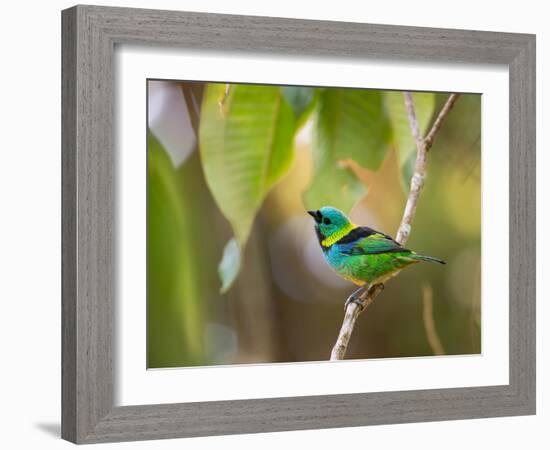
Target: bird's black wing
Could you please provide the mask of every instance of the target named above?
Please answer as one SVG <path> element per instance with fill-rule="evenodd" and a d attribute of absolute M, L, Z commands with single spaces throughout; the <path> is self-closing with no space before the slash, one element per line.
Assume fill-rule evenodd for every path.
<path fill-rule="evenodd" d="M 350 255 L 357 255 L 374 254 L 400 252 L 408 252 L 409 250 L 403 247 L 390 236 L 367 227 L 357 227 L 337 242 L 341 252 Z"/>
<path fill-rule="evenodd" d="M 399 246 L 399 245 L 392 237 L 388 235 L 365 226 L 355 228 L 346 235 L 339 240 L 338 243 L 341 244 L 351 243 L 363 238 L 367 238 L 371 236 L 378 235 L 388 240 L 393 242 Z"/>

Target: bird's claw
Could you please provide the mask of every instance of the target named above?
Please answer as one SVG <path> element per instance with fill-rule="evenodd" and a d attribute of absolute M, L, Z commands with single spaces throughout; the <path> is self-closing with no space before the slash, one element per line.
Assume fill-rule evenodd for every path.
<path fill-rule="evenodd" d="M 352 293 L 348 298 L 345 303 L 344 307 L 344 311 L 346 311 L 348 306 L 352 303 L 354 303 L 360 308 L 360 312 L 364 311 L 365 305 L 364 300 L 362 297 L 365 291 L 364 287 Z M 379 283 L 370 287 L 368 290 L 368 294 L 377 290 L 382 291 L 385 287 L 383 283 Z"/>
<path fill-rule="evenodd" d="M 362 312 L 364 308 L 364 304 L 360 297 L 353 293 L 353 294 L 349 296 L 345 303 L 344 307 L 344 311 L 346 311 L 348 307 L 351 303 L 355 303 L 359 308 Z"/>

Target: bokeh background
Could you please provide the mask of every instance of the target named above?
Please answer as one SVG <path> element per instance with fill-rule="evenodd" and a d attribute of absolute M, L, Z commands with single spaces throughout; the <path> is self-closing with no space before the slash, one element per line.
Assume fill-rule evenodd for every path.
<path fill-rule="evenodd" d="M 148 368 L 233 364 L 312 361 L 327 360 L 342 323 L 344 301 L 356 287 L 333 274 L 323 259 L 310 217 L 306 214 L 303 198 L 313 176 L 311 117 L 306 121 L 294 139 L 294 158 L 288 173 L 277 182 L 261 204 L 242 256 L 242 267 L 232 287 L 221 295 L 218 268 L 225 246 L 233 235 L 230 225 L 218 207 L 206 183 L 199 150 L 197 132 L 200 106 L 189 102 L 189 98 L 200 99 L 205 87 L 204 83 L 149 80 L 148 88 L 147 326 Z M 481 95 L 463 94 L 446 120 L 428 157 L 428 177 L 420 200 L 407 247 L 422 253 L 445 259 L 448 265 L 419 264 L 405 270 L 387 284 L 385 290 L 358 320 L 346 358 L 374 358 L 469 354 L 480 353 L 481 213 Z M 379 170 L 355 169 L 369 191 L 350 211 L 354 222 L 394 235 L 399 225 L 406 198 L 407 189 L 395 149 L 390 147 Z M 449 94 L 435 94 L 434 112 L 438 112 Z"/>

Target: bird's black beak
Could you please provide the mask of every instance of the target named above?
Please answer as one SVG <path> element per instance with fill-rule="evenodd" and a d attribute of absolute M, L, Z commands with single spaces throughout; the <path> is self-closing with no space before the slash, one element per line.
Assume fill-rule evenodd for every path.
<path fill-rule="evenodd" d="M 321 214 L 318 210 L 316 211 L 311 210 L 306 212 L 312 216 L 317 223 L 319 223 L 321 220 Z"/>

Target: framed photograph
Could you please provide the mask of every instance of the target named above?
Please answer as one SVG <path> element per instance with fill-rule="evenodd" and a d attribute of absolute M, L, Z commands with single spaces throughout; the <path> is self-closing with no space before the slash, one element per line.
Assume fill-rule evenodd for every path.
<path fill-rule="evenodd" d="M 62 151 L 63 259 L 62 302 L 62 437 L 76 444 L 535 414 L 535 39 L 534 35 L 87 6 L 76 6 L 62 12 Z"/>

